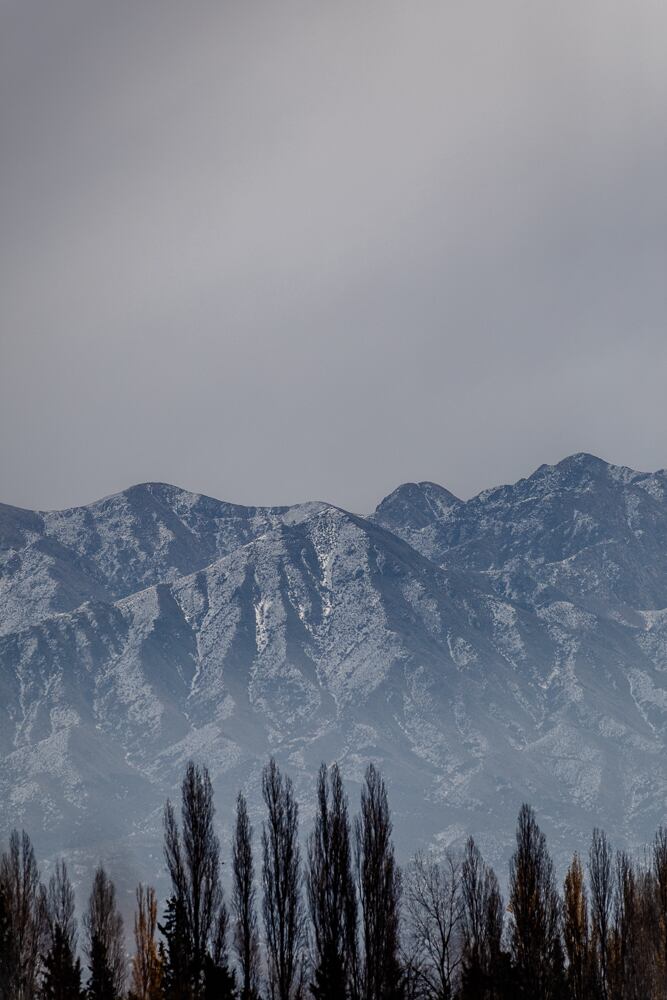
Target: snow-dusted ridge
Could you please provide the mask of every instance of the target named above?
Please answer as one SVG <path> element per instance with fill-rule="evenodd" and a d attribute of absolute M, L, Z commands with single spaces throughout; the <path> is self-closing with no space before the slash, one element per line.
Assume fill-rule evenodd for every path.
<path fill-rule="evenodd" d="M 463 830 L 474 832 L 492 859 L 506 853 L 521 800 L 533 801 L 560 857 L 587 837 L 593 824 L 604 825 L 618 843 L 640 844 L 667 815 L 667 778 L 663 776 L 667 728 L 667 473 L 635 473 L 580 454 L 465 502 L 434 483 L 403 484 L 367 519 L 322 502 L 286 507 L 243 508 L 162 484 L 144 484 L 85 507 L 45 514 L 0 506 L 0 795 L 3 834 L 15 823 L 30 829 L 45 856 L 64 850 L 84 866 L 101 855 L 124 859 L 120 878 L 157 877 L 161 809 L 191 755 L 208 762 L 214 777 L 223 833 L 228 829 L 235 790 L 243 786 L 257 807 L 259 766 L 271 752 L 291 771 L 303 796 L 306 823 L 314 774 L 321 759 L 339 759 L 353 793 L 369 757 L 379 760 L 387 775 L 401 853 L 427 842 L 441 847 Z"/>

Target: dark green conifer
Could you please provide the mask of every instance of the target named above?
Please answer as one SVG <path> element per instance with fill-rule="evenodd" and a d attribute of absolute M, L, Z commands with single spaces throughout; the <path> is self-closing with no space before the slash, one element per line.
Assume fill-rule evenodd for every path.
<path fill-rule="evenodd" d="M 80 961 L 74 954 L 67 933 L 60 925 L 56 925 L 49 949 L 43 959 L 44 970 L 40 996 L 45 1000 L 79 1000 L 83 995 L 81 981 L 81 966 Z"/>
<path fill-rule="evenodd" d="M 89 969 L 90 973 L 87 994 L 88 1000 L 118 1000 L 114 985 L 114 978 L 106 946 L 100 936 L 94 935 L 90 943 Z"/>
<path fill-rule="evenodd" d="M 162 949 L 163 965 L 163 981 L 165 1000 L 191 1000 L 192 994 L 188 939 L 183 901 L 177 896 L 171 896 L 166 903 L 164 922 L 158 926 L 165 941 Z"/>

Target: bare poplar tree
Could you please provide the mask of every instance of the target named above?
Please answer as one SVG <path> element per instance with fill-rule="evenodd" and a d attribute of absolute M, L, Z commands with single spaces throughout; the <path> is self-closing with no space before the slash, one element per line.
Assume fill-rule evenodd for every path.
<path fill-rule="evenodd" d="M 40 968 L 40 956 L 45 940 L 45 891 L 41 885 L 33 848 L 28 834 L 24 831 L 20 835 L 15 829 L 10 836 L 9 847 L 0 860 L 0 889 L 3 899 L 9 933 L 7 952 L 4 963 L 7 995 L 12 1000 L 33 1000 L 36 993 Z"/>
<path fill-rule="evenodd" d="M 322 764 L 319 771 L 317 791 L 318 805 L 314 828 L 308 840 L 307 893 L 312 935 L 313 969 L 312 993 L 317 1000 L 343 1000 L 353 994 L 357 977 L 357 904 L 352 868 L 352 854 L 347 801 L 339 768 L 334 764 L 329 775 L 326 765 Z"/>
<path fill-rule="evenodd" d="M 11 969 L 11 964 L 10 960 L 11 954 L 10 924 L 9 915 L 9 901 L 0 871 L 0 1000 L 7 1000 L 9 992 L 9 985 Z"/>
<path fill-rule="evenodd" d="M 637 867 L 626 852 L 620 851 L 616 854 L 615 873 L 614 916 L 609 966 L 609 996 L 623 1000 L 649 1000 L 657 995 L 655 991 L 655 962 L 651 960 L 651 953 L 655 954 L 658 938 L 656 924 L 657 915 L 655 886 L 649 872 L 644 872 Z"/>
<path fill-rule="evenodd" d="M 153 887 L 140 884 L 136 890 L 136 908 L 134 922 L 135 953 L 131 965 L 131 1000 L 160 1000 L 162 993 L 162 970 L 156 937 L 157 929 L 157 897 Z"/>
<path fill-rule="evenodd" d="M 258 996 L 259 982 L 259 937 L 257 923 L 255 877 L 252 843 L 253 831 L 248 815 L 246 799 L 240 792 L 237 801 L 236 826 L 233 848 L 233 888 L 232 903 L 234 927 L 233 932 L 234 947 L 238 960 L 240 972 L 240 1000 L 253 1000 Z"/>
<path fill-rule="evenodd" d="M 0 874 L 0 1000 L 8 1000 L 11 974 L 11 948 L 9 904 L 4 884 Z"/>
<path fill-rule="evenodd" d="M 497 879 L 493 869 L 486 864 L 473 838 L 469 837 L 466 843 L 461 871 L 462 977 L 461 997 L 465 1000 L 484 1000 L 499 997 L 506 974 L 507 957 L 502 951 L 501 944 L 503 925 L 503 904 Z"/>
<path fill-rule="evenodd" d="M 304 917 L 301 891 L 300 850 L 298 836 L 298 805 L 294 797 L 291 780 L 282 776 L 273 757 L 264 769 L 262 785 L 267 814 L 262 835 L 263 859 L 263 911 L 267 950 L 268 986 L 271 1000 L 297 1000 L 304 994 Z"/>
<path fill-rule="evenodd" d="M 524 804 L 520 810 L 516 834 L 516 849 L 510 862 L 510 910 L 512 917 L 511 937 L 513 962 L 519 995 L 532 1000 L 549 1000 L 560 995 L 562 975 L 562 952 L 560 942 L 560 902 L 555 883 L 553 864 L 548 852 L 544 835 L 540 830 L 531 807 Z"/>
<path fill-rule="evenodd" d="M 189 761 L 181 789 L 182 796 L 181 813 L 182 831 L 179 827 L 171 801 L 167 801 L 164 819 L 165 834 L 164 853 L 172 884 L 171 907 L 179 916 L 178 933 L 183 936 L 179 943 L 195 1000 L 203 996 L 206 976 L 212 959 L 215 966 L 226 965 L 224 942 L 220 932 L 228 924 L 220 879 L 220 844 L 214 830 L 214 813 L 213 792 L 208 770 Z"/>
<path fill-rule="evenodd" d="M 77 931 L 77 922 L 75 914 L 75 899 L 74 890 L 70 880 L 65 860 L 58 860 L 48 885 L 46 914 L 48 927 L 52 935 L 56 927 L 61 930 L 73 953 L 76 952 L 78 936 Z"/>
<path fill-rule="evenodd" d="M 637 931 L 635 937 L 637 950 L 636 957 L 637 978 L 628 996 L 633 1000 L 642 997 L 660 998 L 665 996 L 661 971 L 661 958 L 662 936 L 660 924 L 658 886 L 650 865 L 644 868 L 638 868 L 636 877 L 637 887 Z"/>
<path fill-rule="evenodd" d="M 111 997 L 115 1000 L 123 996 L 126 980 L 126 969 L 123 936 L 123 921 L 117 907 L 115 887 L 101 864 L 95 872 L 92 888 L 83 922 L 86 939 L 86 952 L 89 960 L 90 976 L 88 991 L 91 1000 L 106 1000 Z"/>
<path fill-rule="evenodd" d="M 587 1000 L 591 995 L 593 990 L 588 913 L 588 903 L 583 870 L 579 855 L 575 853 L 565 878 L 563 898 L 563 933 L 567 967 L 566 979 L 571 1000 Z"/>
<path fill-rule="evenodd" d="M 407 925 L 406 929 L 410 940 L 413 972 L 417 981 L 421 986 L 421 995 L 428 1000 L 450 1000 L 457 988 L 462 955 L 461 936 L 462 901 L 460 887 L 460 863 L 449 853 L 441 863 L 419 851 L 406 873 L 403 897 Z"/>
<path fill-rule="evenodd" d="M 401 890 L 400 872 L 396 863 L 391 835 L 392 827 L 385 784 L 374 765 L 370 764 L 367 770 L 361 796 L 361 812 L 355 823 L 355 864 L 361 910 L 363 949 L 362 994 L 365 1000 L 385 1000 L 402 995 L 402 971 L 399 956 L 399 910 Z"/>
<path fill-rule="evenodd" d="M 660 985 L 665 996 L 667 996 L 667 830 L 661 825 L 655 836 L 652 852 L 652 869 L 656 887 L 657 913 L 659 939 L 658 946 L 658 975 Z"/>
<path fill-rule="evenodd" d="M 589 854 L 589 876 L 591 915 L 592 944 L 595 960 L 595 976 L 598 990 L 602 1000 L 609 1000 L 609 954 L 613 899 L 612 853 L 605 832 L 594 828 Z"/>

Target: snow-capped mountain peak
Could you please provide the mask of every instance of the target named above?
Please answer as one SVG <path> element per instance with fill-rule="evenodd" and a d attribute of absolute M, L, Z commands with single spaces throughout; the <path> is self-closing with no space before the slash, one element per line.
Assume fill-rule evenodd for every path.
<path fill-rule="evenodd" d="M 46 853 L 65 850 L 84 864 L 122 846 L 134 875 L 156 877 L 161 802 L 174 792 L 188 757 L 204 760 L 212 770 L 225 834 L 236 789 L 243 786 L 257 807 L 259 770 L 269 752 L 277 755 L 303 792 L 306 823 L 313 778 L 320 760 L 338 759 L 352 790 L 370 757 L 379 761 L 389 781 L 399 850 L 406 852 L 422 843 L 443 846 L 473 832 L 493 860 L 508 851 L 517 807 L 527 798 L 535 805 L 558 853 L 598 824 L 620 842 L 639 844 L 665 816 L 667 780 L 661 777 L 667 738 L 667 514 L 665 472 L 637 473 L 581 453 L 466 501 L 430 482 L 402 484 L 367 519 L 320 501 L 291 507 L 242 507 L 159 483 L 142 484 L 85 507 L 46 513 L 0 506 L 0 792 L 4 825 L 24 824 Z"/>

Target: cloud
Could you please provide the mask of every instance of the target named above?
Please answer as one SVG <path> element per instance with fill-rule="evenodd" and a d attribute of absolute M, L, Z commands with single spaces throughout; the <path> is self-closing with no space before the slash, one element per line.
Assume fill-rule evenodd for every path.
<path fill-rule="evenodd" d="M 400 480 L 429 477 L 465 495 L 582 448 L 640 468 L 667 464 L 663 446 L 667 236 L 664 178 L 667 166 L 665 8 L 656 2 L 472 3 L 176 4 L 5 3 L 0 9 L 1 166 L 0 207 L 0 463 L 5 501 L 42 507 L 82 502 L 140 480 L 163 479 L 240 502 L 281 502 L 319 496 L 364 511 Z"/>

